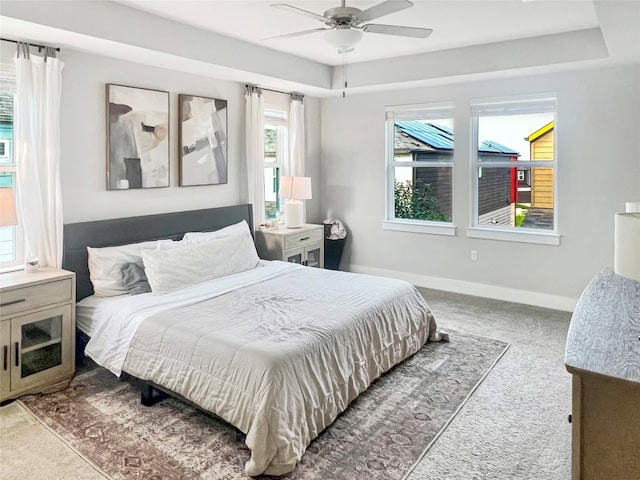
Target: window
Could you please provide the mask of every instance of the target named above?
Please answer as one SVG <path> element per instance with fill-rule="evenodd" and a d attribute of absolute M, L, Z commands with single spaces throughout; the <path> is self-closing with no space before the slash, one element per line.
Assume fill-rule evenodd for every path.
<path fill-rule="evenodd" d="M 394 230 L 421 231 L 430 233 L 455 234 L 452 222 L 454 133 L 453 128 L 453 107 L 449 105 L 418 105 L 407 107 L 388 107 L 386 113 L 387 135 L 387 208 L 385 228 Z"/>
<path fill-rule="evenodd" d="M 473 237 L 509 239 L 538 243 L 560 244 L 557 232 L 556 165 L 555 146 L 556 124 L 556 98 L 545 97 L 489 102 L 475 102 L 471 103 L 472 141 L 476 148 L 472 148 L 472 227 L 468 233 Z M 543 239 L 544 235 L 557 238 Z"/>
<path fill-rule="evenodd" d="M 279 185 L 280 176 L 285 163 L 288 150 L 288 112 L 279 107 L 265 105 L 264 150 L 265 210 L 265 219 L 270 220 L 275 219 L 280 210 Z"/>
<path fill-rule="evenodd" d="M 0 187 L 14 189 L 16 180 L 15 165 L 12 148 L 13 140 L 13 109 L 15 89 L 15 75 L 10 66 L 0 64 Z M 22 264 L 22 240 L 21 231 L 18 225 L 0 226 L 0 268 Z"/>

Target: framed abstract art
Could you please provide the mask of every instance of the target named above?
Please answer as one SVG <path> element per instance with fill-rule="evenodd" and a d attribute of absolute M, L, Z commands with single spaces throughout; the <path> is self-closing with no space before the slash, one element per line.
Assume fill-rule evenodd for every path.
<path fill-rule="evenodd" d="M 169 92 L 111 84 L 106 84 L 107 110 L 107 190 L 116 190 L 169 187 Z"/>
<path fill-rule="evenodd" d="M 227 101 L 213 98 L 179 94 L 179 170 L 180 186 L 186 186 L 226 184 L 228 175 L 227 153 Z"/>

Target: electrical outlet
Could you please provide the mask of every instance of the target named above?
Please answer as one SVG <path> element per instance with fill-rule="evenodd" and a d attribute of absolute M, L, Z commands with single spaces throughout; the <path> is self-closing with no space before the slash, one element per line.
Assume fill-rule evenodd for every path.
<path fill-rule="evenodd" d="M 474 261 L 478 261 L 478 251 L 476 250 L 471 250 L 471 260 Z"/>

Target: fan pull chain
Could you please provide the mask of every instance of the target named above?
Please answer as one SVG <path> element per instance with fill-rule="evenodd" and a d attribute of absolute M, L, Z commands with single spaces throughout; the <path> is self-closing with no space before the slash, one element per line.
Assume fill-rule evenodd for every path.
<path fill-rule="evenodd" d="M 347 73 L 346 71 L 347 67 L 346 56 L 347 54 L 346 49 L 342 49 L 343 59 L 343 67 L 342 71 L 343 75 L 343 92 L 342 94 L 343 100 L 346 96 L 346 89 L 348 86 L 347 77 Z"/>

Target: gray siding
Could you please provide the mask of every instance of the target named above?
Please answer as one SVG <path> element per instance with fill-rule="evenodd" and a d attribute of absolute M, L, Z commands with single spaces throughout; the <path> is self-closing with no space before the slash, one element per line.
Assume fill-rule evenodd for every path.
<path fill-rule="evenodd" d="M 484 167 L 482 170 L 482 177 L 478 179 L 479 197 L 478 214 L 481 215 L 500 209 L 506 206 L 510 205 L 510 168 L 488 168 Z"/>

